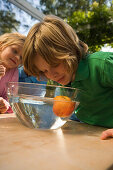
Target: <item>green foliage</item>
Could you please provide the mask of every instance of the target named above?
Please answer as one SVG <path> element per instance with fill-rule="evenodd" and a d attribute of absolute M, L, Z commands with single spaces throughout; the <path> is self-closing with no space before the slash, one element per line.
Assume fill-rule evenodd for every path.
<path fill-rule="evenodd" d="M 18 28 L 18 27 L 20 24 L 20 22 L 15 19 L 15 14 L 9 11 L 4 11 L 6 10 L 2 11 L 4 10 L 0 10 L 0 35 L 3 34 L 7 32 L 11 32 L 15 30 L 16 32 Z"/>
<path fill-rule="evenodd" d="M 87 0 L 89 1 L 83 0 L 40 0 L 40 4 L 42 5 L 42 11 L 46 14 L 53 14 L 58 16 L 69 22 L 68 23 L 75 29 L 75 30 L 80 39 L 89 45 L 89 50 L 93 52 L 95 51 L 99 51 L 104 44 L 111 45 L 109 46 L 113 47 L 113 0 Z M 109 7 L 108 5 L 109 2 Z"/>
<path fill-rule="evenodd" d="M 89 50 L 93 52 L 98 51 L 99 51 L 101 47 L 105 44 L 107 44 L 113 47 L 113 9 L 112 7 L 108 7 L 105 5 L 99 5 L 95 3 L 93 3 L 90 9 L 91 10 L 86 12 L 79 10 L 74 12 L 72 16 L 70 17 L 68 17 L 68 23 L 74 28 L 77 33 L 77 34 L 81 40 L 88 44 L 89 48 Z"/>
<path fill-rule="evenodd" d="M 105 4 L 109 4 L 107 3 L 111 4 L 112 2 L 112 0 L 40 0 L 40 7 L 44 14 L 53 14 L 58 16 L 64 19 L 65 18 L 66 18 L 70 16 L 72 16 L 73 12 L 81 9 L 81 10 L 86 12 L 87 11 L 90 9 L 91 4 L 93 4 L 95 2 L 99 4 L 100 5 Z"/>
<path fill-rule="evenodd" d="M 78 9 L 80 9 L 85 10 L 89 8 L 90 2 L 91 0 L 88 1 L 84 0 L 40 0 L 40 4 L 42 7 L 42 9 L 40 10 L 42 10 L 44 14 L 53 14 L 58 16 L 62 18 L 66 18 L 67 16 L 71 16 L 75 10 L 76 11 Z"/>
<path fill-rule="evenodd" d="M 12 12 L 12 7 L 10 3 L 8 2 L 10 1 L 4 0 L 0 0 L 1 7 L 0 10 L 0 35 L 8 32 L 11 33 L 9 32 L 17 31 L 18 28 L 20 24 L 20 22 L 15 19 L 15 13 Z"/>

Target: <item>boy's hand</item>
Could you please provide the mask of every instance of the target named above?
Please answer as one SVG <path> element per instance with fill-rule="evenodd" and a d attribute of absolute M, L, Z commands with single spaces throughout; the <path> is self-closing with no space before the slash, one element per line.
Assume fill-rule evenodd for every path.
<path fill-rule="evenodd" d="M 101 137 L 102 140 L 104 140 L 110 137 L 113 137 L 113 129 L 108 129 L 104 131 L 103 130 Z"/>
<path fill-rule="evenodd" d="M 3 65 L 2 66 L 0 62 L 0 78 L 4 76 L 6 71 L 6 69 Z"/>
<path fill-rule="evenodd" d="M 6 100 L 1 97 L 0 98 L 0 113 L 4 113 L 8 110 L 10 105 L 9 104 Z"/>

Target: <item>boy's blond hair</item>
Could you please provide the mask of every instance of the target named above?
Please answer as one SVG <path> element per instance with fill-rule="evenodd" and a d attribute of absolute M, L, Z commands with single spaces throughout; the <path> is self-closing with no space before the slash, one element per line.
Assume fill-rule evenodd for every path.
<path fill-rule="evenodd" d="M 84 42 L 80 41 L 74 30 L 68 24 L 58 17 L 50 15 L 49 15 L 45 17 L 43 21 L 34 25 L 29 32 L 24 45 L 23 54 L 23 61 L 26 72 L 31 75 L 38 76 L 40 75 L 40 71 L 36 67 L 34 62 L 34 58 L 40 56 L 49 64 L 54 67 L 55 66 L 62 62 L 66 65 L 67 69 L 73 73 L 74 72 L 75 72 L 79 62 L 81 58 L 82 58 L 86 55 L 88 48 L 88 47 Z"/>
<path fill-rule="evenodd" d="M 26 36 L 23 35 L 17 32 L 13 33 L 6 33 L 0 36 L 0 51 L 1 51 L 5 48 L 12 45 L 18 45 L 22 47 L 23 47 L 25 40 Z"/>

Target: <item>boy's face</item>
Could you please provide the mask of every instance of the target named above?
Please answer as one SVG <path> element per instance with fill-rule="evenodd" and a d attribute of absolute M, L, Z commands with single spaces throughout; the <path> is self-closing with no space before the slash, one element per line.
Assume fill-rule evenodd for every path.
<path fill-rule="evenodd" d="M 23 48 L 17 45 L 12 45 L 10 46 L 9 46 L 3 49 L 0 54 L 0 59 L 3 63 L 4 66 L 9 69 L 12 68 L 18 67 L 19 63 L 20 65 L 22 61 L 21 55 L 22 49 Z"/>
<path fill-rule="evenodd" d="M 38 56 L 36 56 L 35 59 L 35 65 L 38 69 L 39 70 L 44 73 L 45 76 L 49 79 L 57 82 L 63 85 L 66 85 L 72 81 L 72 73 L 71 73 L 68 71 L 67 70 L 64 64 L 62 63 L 58 64 L 58 65 L 53 67 L 48 64 L 42 57 Z"/>

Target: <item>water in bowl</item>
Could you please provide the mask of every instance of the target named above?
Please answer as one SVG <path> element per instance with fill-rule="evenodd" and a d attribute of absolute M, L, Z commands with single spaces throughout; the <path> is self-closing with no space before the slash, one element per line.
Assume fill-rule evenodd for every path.
<path fill-rule="evenodd" d="M 22 124 L 31 128 L 42 129 L 55 129 L 59 128 L 66 123 L 66 120 L 64 120 L 61 118 L 56 116 L 53 112 L 53 99 L 51 98 L 46 98 L 28 95 L 19 95 L 17 96 L 11 96 L 9 97 L 9 101 L 14 112 L 17 116 L 19 120 L 20 120 Z"/>

